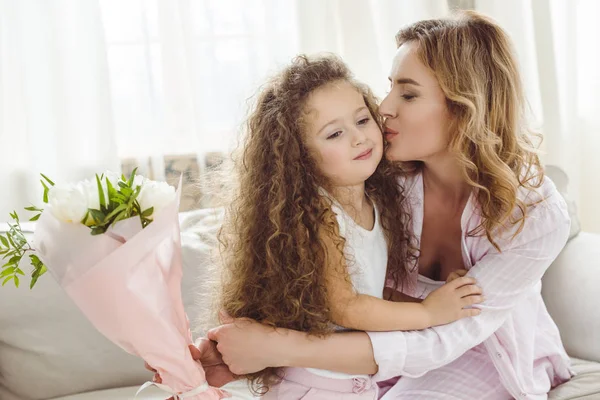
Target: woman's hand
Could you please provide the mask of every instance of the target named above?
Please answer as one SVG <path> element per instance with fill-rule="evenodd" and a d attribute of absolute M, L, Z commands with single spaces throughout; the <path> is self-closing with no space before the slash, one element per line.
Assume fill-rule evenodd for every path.
<path fill-rule="evenodd" d="M 257 372 L 269 367 L 285 366 L 284 356 L 291 351 L 289 344 L 289 336 L 286 329 L 276 329 L 246 318 L 234 319 L 221 313 L 222 325 L 207 332 L 207 337 L 217 343 L 216 347 L 222 356 L 223 360 L 233 374 L 242 375 Z"/>
<path fill-rule="evenodd" d="M 200 338 L 194 345 L 190 345 L 189 348 L 193 359 L 200 362 L 205 372 L 206 378 L 209 385 L 215 387 L 220 387 L 238 378 L 234 375 L 223 361 L 221 356 L 216 347 L 216 343 L 206 338 Z M 149 364 L 145 363 L 145 367 L 149 370 L 155 373 L 153 381 L 157 383 L 162 383 L 162 379 L 155 369 L 150 366 Z"/>
<path fill-rule="evenodd" d="M 479 315 L 481 310 L 473 308 L 465 308 L 484 301 L 481 288 L 477 287 L 475 279 L 468 277 L 457 277 L 429 294 L 422 304 L 428 310 L 431 320 L 431 326 L 442 325 L 453 322 L 459 319 Z"/>

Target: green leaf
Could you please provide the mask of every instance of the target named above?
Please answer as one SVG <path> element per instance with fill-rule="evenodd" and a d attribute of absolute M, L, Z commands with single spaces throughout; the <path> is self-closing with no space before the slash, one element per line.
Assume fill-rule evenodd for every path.
<path fill-rule="evenodd" d="M 118 185 L 121 189 L 125 188 L 129 188 L 129 187 L 126 181 L 124 182 L 125 181 L 120 181 L 119 180 Z"/>
<path fill-rule="evenodd" d="M 28 221 L 37 221 L 41 216 L 41 214 L 38 214 L 33 217 L 29 219 L 31 220 Z"/>
<path fill-rule="evenodd" d="M 86 225 L 87 219 L 88 221 L 89 213 L 89 208 L 86 212 L 85 216 L 83 218 L 80 222 L 85 225 Z"/>
<path fill-rule="evenodd" d="M 43 275 L 47 270 L 47 269 L 44 264 L 40 264 L 40 267 L 35 269 L 32 274 L 32 279 L 30 283 L 30 289 L 32 289 L 36 283 L 39 277 Z"/>
<path fill-rule="evenodd" d="M 46 203 L 48 203 L 48 195 L 49 189 L 45 183 L 43 182 L 45 181 L 40 180 L 44 188 L 43 198 L 43 202 Z"/>
<path fill-rule="evenodd" d="M 17 211 L 12 211 L 14 212 L 9 215 L 18 223 L 19 223 L 19 218 L 16 212 Z"/>
<path fill-rule="evenodd" d="M 104 234 L 106 230 L 104 227 L 93 227 L 91 231 L 91 235 L 95 236 L 97 235 Z"/>
<path fill-rule="evenodd" d="M 113 205 L 115 202 L 115 196 L 117 193 L 117 192 L 108 178 L 107 176 L 105 180 L 106 181 L 107 189 L 108 196 L 110 205 Z"/>
<path fill-rule="evenodd" d="M 141 186 L 137 186 L 134 190 L 132 197 L 132 198 L 136 199 L 139 194 L 140 193 L 142 188 Z"/>
<path fill-rule="evenodd" d="M 9 243 L 7 239 L 7 238 L 2 235 L 0 235 L 0 240 L 4 246 L 4 247 L 8 248 L 9 247 Z"/>
<path fill-rule="evenodd" d="M 18 255 L 17 256 L 13 256 L 8 262 L 10 264 L 15 264 L 19 263 L 22 257 L 23 256 Z"/>
<path fill-rule="evenodd" d="M 146 218 L 152 215 L 154 210 L 153 211 L 153 207 L 151 207 L 142 212 L 141 216 Z"/>
<path fill-rule="evenodd" d="M 3 286 L 9 281 L 13 279 L 14 279 L 14 277 L 16 276 L 12 275 L 8 277 L 3 281 L 2 286 Z"/>
<path fill-rule="evenodd" d="M 16 267 L 7 267 L 9 268 L 5 268 L 0 274 L 0 278 L 4 278 L 5 276 L 13 274 Z"/>
<path fill-rule="evenodd" d="M 98 191 L 99 195 L 99 199 L 101 207 L 102 207 L 106 206 L 106 202 L 105 197 L 104 190 L 101 183 L 100 177 L 96 174 L 96 178 Z"/>
<path fill-rule="evenodd" d="M 19 268 L 17 269 L 16 270 L 16 274 L 19 274 L 24 276 L 25 275 L 23 271 Z"/>
<path fill-rule="evenodd" d="M 135 175 L 138 169 L 138 167 L 137 167 L 135 168 L 134 168 L 131 174 L 128 182 L 128 186 L 131 187 L 132 187 L 134 181 Z"/>
<path fill-rule="evenodd" d="M 125 196 L 120 193 L 117 192 L 115 195 L 115 200 L 118 199 L 122 201 L 123 202 L 124 202 L 128 199 Z"/>
<path fill-rule="evenodd" d="M 133 193 L 133 190 L 127 187 L 125 187 L 121 189 L 121 193 L 126 197 L 129 201 Z"/>
<path fill-rule="evenodd" d="M 106 216 L 106 220 L 109 220 L 122 211 L 128 208 L 126 204 L 121 204 L 110 213 Z"/>
<path fill-rule="evenodd" d="M 113 224 L 121 220 L 123 220 L 128 218 L 131 216 L 131 212 L 128 208 L 127 210 L 123 211 L 118 215 L 116 217 L 113 222 Z"/>
<path fill-rule="evenodd" d="M 8 241 L 9 241 L 13 248 L 17 248 L 19 246 L 16 246 L 14 242 L 11 234 L 9 234 L 11 233 L 7 234 Z"/>
<path fill-rule="evenodd" d="M 89 211 L 92 217 L 97 223 L 101 223 L 104 222 L 105 218 L 105 214 L 102 211 L 94 209 L 90 209 L 87 211 Z"/>
<path fill-rule="evenodd" d="M 19 277 L 16 275 L 12 276 L 14 277 L 14 282 L 16 287 L 18 288 L 19 286 Z"/>
<path fill-rule="evenodd" d="M 39 174 L 52 186 L 53 186 L 56 184 L 51 180 L 45 175 L 41 173 Z"/>
<path fill-rule="evenodd" d="M 29 206 L 31 207 L 25 207 L 24 209 L 28 211 L 38 211 L 37 207 L 33 206 Z"/>

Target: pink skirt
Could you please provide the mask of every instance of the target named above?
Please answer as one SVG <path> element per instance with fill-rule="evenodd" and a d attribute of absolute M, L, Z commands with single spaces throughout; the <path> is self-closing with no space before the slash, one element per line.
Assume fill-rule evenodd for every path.
<path fill-rule="evenodd" d="M 376 400 L 378 397 L 378 387 L 376 383 L 369 378 L 337 379 L 316 375 L 303 368 L 286 368 L 284 371 L 284 378 L 280 383 L 272 387 L 267 394 L 261 398 L 265 400 Z"/>

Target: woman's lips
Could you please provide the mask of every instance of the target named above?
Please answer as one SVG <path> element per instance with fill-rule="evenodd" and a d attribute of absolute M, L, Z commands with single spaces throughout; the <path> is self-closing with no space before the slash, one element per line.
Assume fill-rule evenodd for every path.
<path fill-rule="evenodd" d="M 398 135 L 398 132 L 394 130 L 387 127 L 386 127 L 384 131 L 384 135 L 385 137 L 388 141 Z"/>

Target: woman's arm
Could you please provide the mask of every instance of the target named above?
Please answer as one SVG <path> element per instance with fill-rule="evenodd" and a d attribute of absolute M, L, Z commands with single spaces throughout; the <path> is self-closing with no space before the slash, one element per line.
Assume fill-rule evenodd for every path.
<path fill-rule="evenodd" d="M 485 291 L 486 301 L 478 306 L 483 312 L 478 317 L 460 320 L 452 324 L 418 331 L 404 332 L 368 333 L 373 346 L 373 350 L 379 369 L 376 380 L 385 380 L 395 376 L 419 377 L 429 371 L 450 363 L 497 332 L 514 311 L 519 307 L 528 296 L 539 296 L 539 288 L 541 277 L 563 248 L 569 233 L 570 222 L 564 201 L 556 194 L 529 212 L 523 230 L 514 238 L 509 231 L 506 238 L 512 239 L 505 242 L 500 253 L 490 245 L 486 255 L 470 269 L 467 276 L 473 276 Z M 531 318 L 537 317 L 536 310 L 532 310 Z"/>
<path fill-rule="evenodd" d="M 271 366 L 290 366 L 327 369 L 352 374 L 374 374 L 377 369 L 370 340 L 367 334 L 363 332 L 340 332 L 322 338 L 309 335 L 303 332 L 280 328 L 275 329 L 248 319 L 234 319 L 222 315 L 222 325 L 209 331 L 206 337 L 217 342 L 217 348 L 222 355 L 223 360 L 234 374 L 241 375 L 258 371 Z"/>
<path fill-rule="evenodd" d="M 487 300 L 480 306 L 482 313 L 479 317 L 462 319 L 452 324 L 418 331 L 404 332 L 377 332 L 366 334 L 360 332 L 336 333 L 321 339 L 310 337 L 303 333 L 266 327 L 255 322 L 227 320 L 224 325 L 209 331 L 209 338 L 216 341 L 225 361 L 236 374 L 255 372 L 269 366 L 273 367 L 288 366 L 321 368 L 354 374 L 371 373 L 375 370 L 375 359 L 378 365 L 377 381 L 401 375 L 415 377 L 451 362 L 492 335 L 504 322 L 525 297 L 534 291 L 545 271 L 563 247 L 568 236 L 570 222 L 563 202 L 555 200 L 554 204 L 543 205 L 528 215 L 526 225 L 511 247 L 500 253 L 492 251 L 475 265 L 469 272 L 485 290 Z"/>

